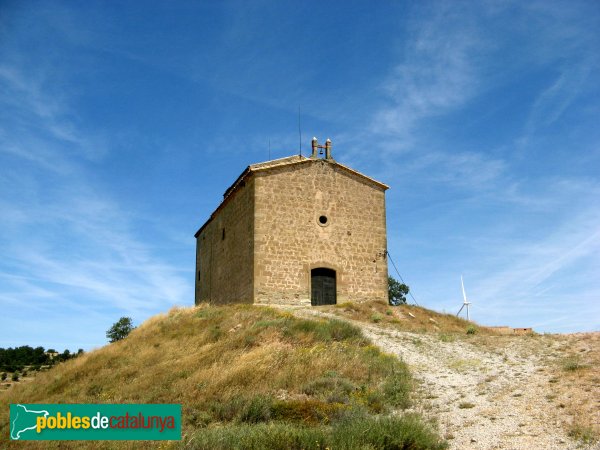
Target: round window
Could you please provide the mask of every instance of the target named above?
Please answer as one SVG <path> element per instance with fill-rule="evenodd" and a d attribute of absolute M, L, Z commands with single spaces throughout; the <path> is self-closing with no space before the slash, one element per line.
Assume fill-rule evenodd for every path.
<path fill-rule="evenodd" d="M 326 216 L 322 215 L 321 215 L 318 220 L 320 225 L 326 225 L 328 222 L 328 218 Z"/>

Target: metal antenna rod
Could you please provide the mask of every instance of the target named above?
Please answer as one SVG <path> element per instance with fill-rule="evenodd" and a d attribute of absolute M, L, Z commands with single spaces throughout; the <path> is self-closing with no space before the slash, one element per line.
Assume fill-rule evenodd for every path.
<path fill-rule="evenodd" d="M 300 104 L 298 107 L 298 121 L 299 139 L 299 155 L 302 156 L 302 140 L 301 127 L 301 123 Z"/>

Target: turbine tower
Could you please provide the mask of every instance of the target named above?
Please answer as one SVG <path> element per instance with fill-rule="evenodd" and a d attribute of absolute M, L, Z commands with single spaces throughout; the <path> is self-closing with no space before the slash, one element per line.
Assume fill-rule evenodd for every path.
<path fill-rule="evenodd" d="M 468 321 L 470 320 L 469 313 L 469 305 L 471 304 L 467 299 L 467 298 L 464 286 L 463 277 L 461 274 L 461 282 L 463 297 L 464 301 L 463 304 L 457 314 L 457 317 L 465 306 L 466 306 L 467 319 Z"/>

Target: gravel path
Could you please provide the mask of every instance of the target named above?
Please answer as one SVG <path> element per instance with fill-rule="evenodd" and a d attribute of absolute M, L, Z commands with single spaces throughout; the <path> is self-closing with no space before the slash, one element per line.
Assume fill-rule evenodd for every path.
<path fill-rule="evenodd" d="M 565 425 L 571 419 L 556 399 L 555 390 L 559 381 L 553 375 L 552 366 L 556 358 L 561 356 L 562 340 L 549 336 L 481 336 L 469 337 L 399 331 L 376 324 L 350 321 L 363 330 L 364 334 L 385 352 L 395 354 L 407 363 L 419 384 L 417 391 L 420 398 L 416 411 L 437 421 L 441 434 L 448 440 L 451 449 L 508 449 L 521 450 L 580 449 L 585 448 L 566 435 Z M 296 314 L 304 316 L 334 316 L 313 310 L 296 310 Z M 599 445 L 587 448 L 600 449 Z"/>

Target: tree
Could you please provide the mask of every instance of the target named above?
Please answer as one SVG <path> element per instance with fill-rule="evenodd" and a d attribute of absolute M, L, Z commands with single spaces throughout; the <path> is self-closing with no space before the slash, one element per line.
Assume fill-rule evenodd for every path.
<path fill-rule="evenodd" d="M 109 340 L 110 344 L 123 339 L 129 335 L 129 334 L 134 328 L 132 324 L 132 319 L 128 317 L 122 317 L 107 331 L 106 336 Z"/>
<path fill-rule="evenodd" d="M 405 284 L 399 282 L 392 277 L 388 275 L 388 286 L 389 304 L 393 306 L 397 306 L 401 304 L 406 304 L 407 301 L 406 296 L 409 292 L 409 287 Z"/>
<path fill-rule="evenodd" d="M 63 353 L 59 355 L 59 359 L 63 361 L 66 361 L 72 357 L 70 350 L 66 349 L 65 349 Z"/>

